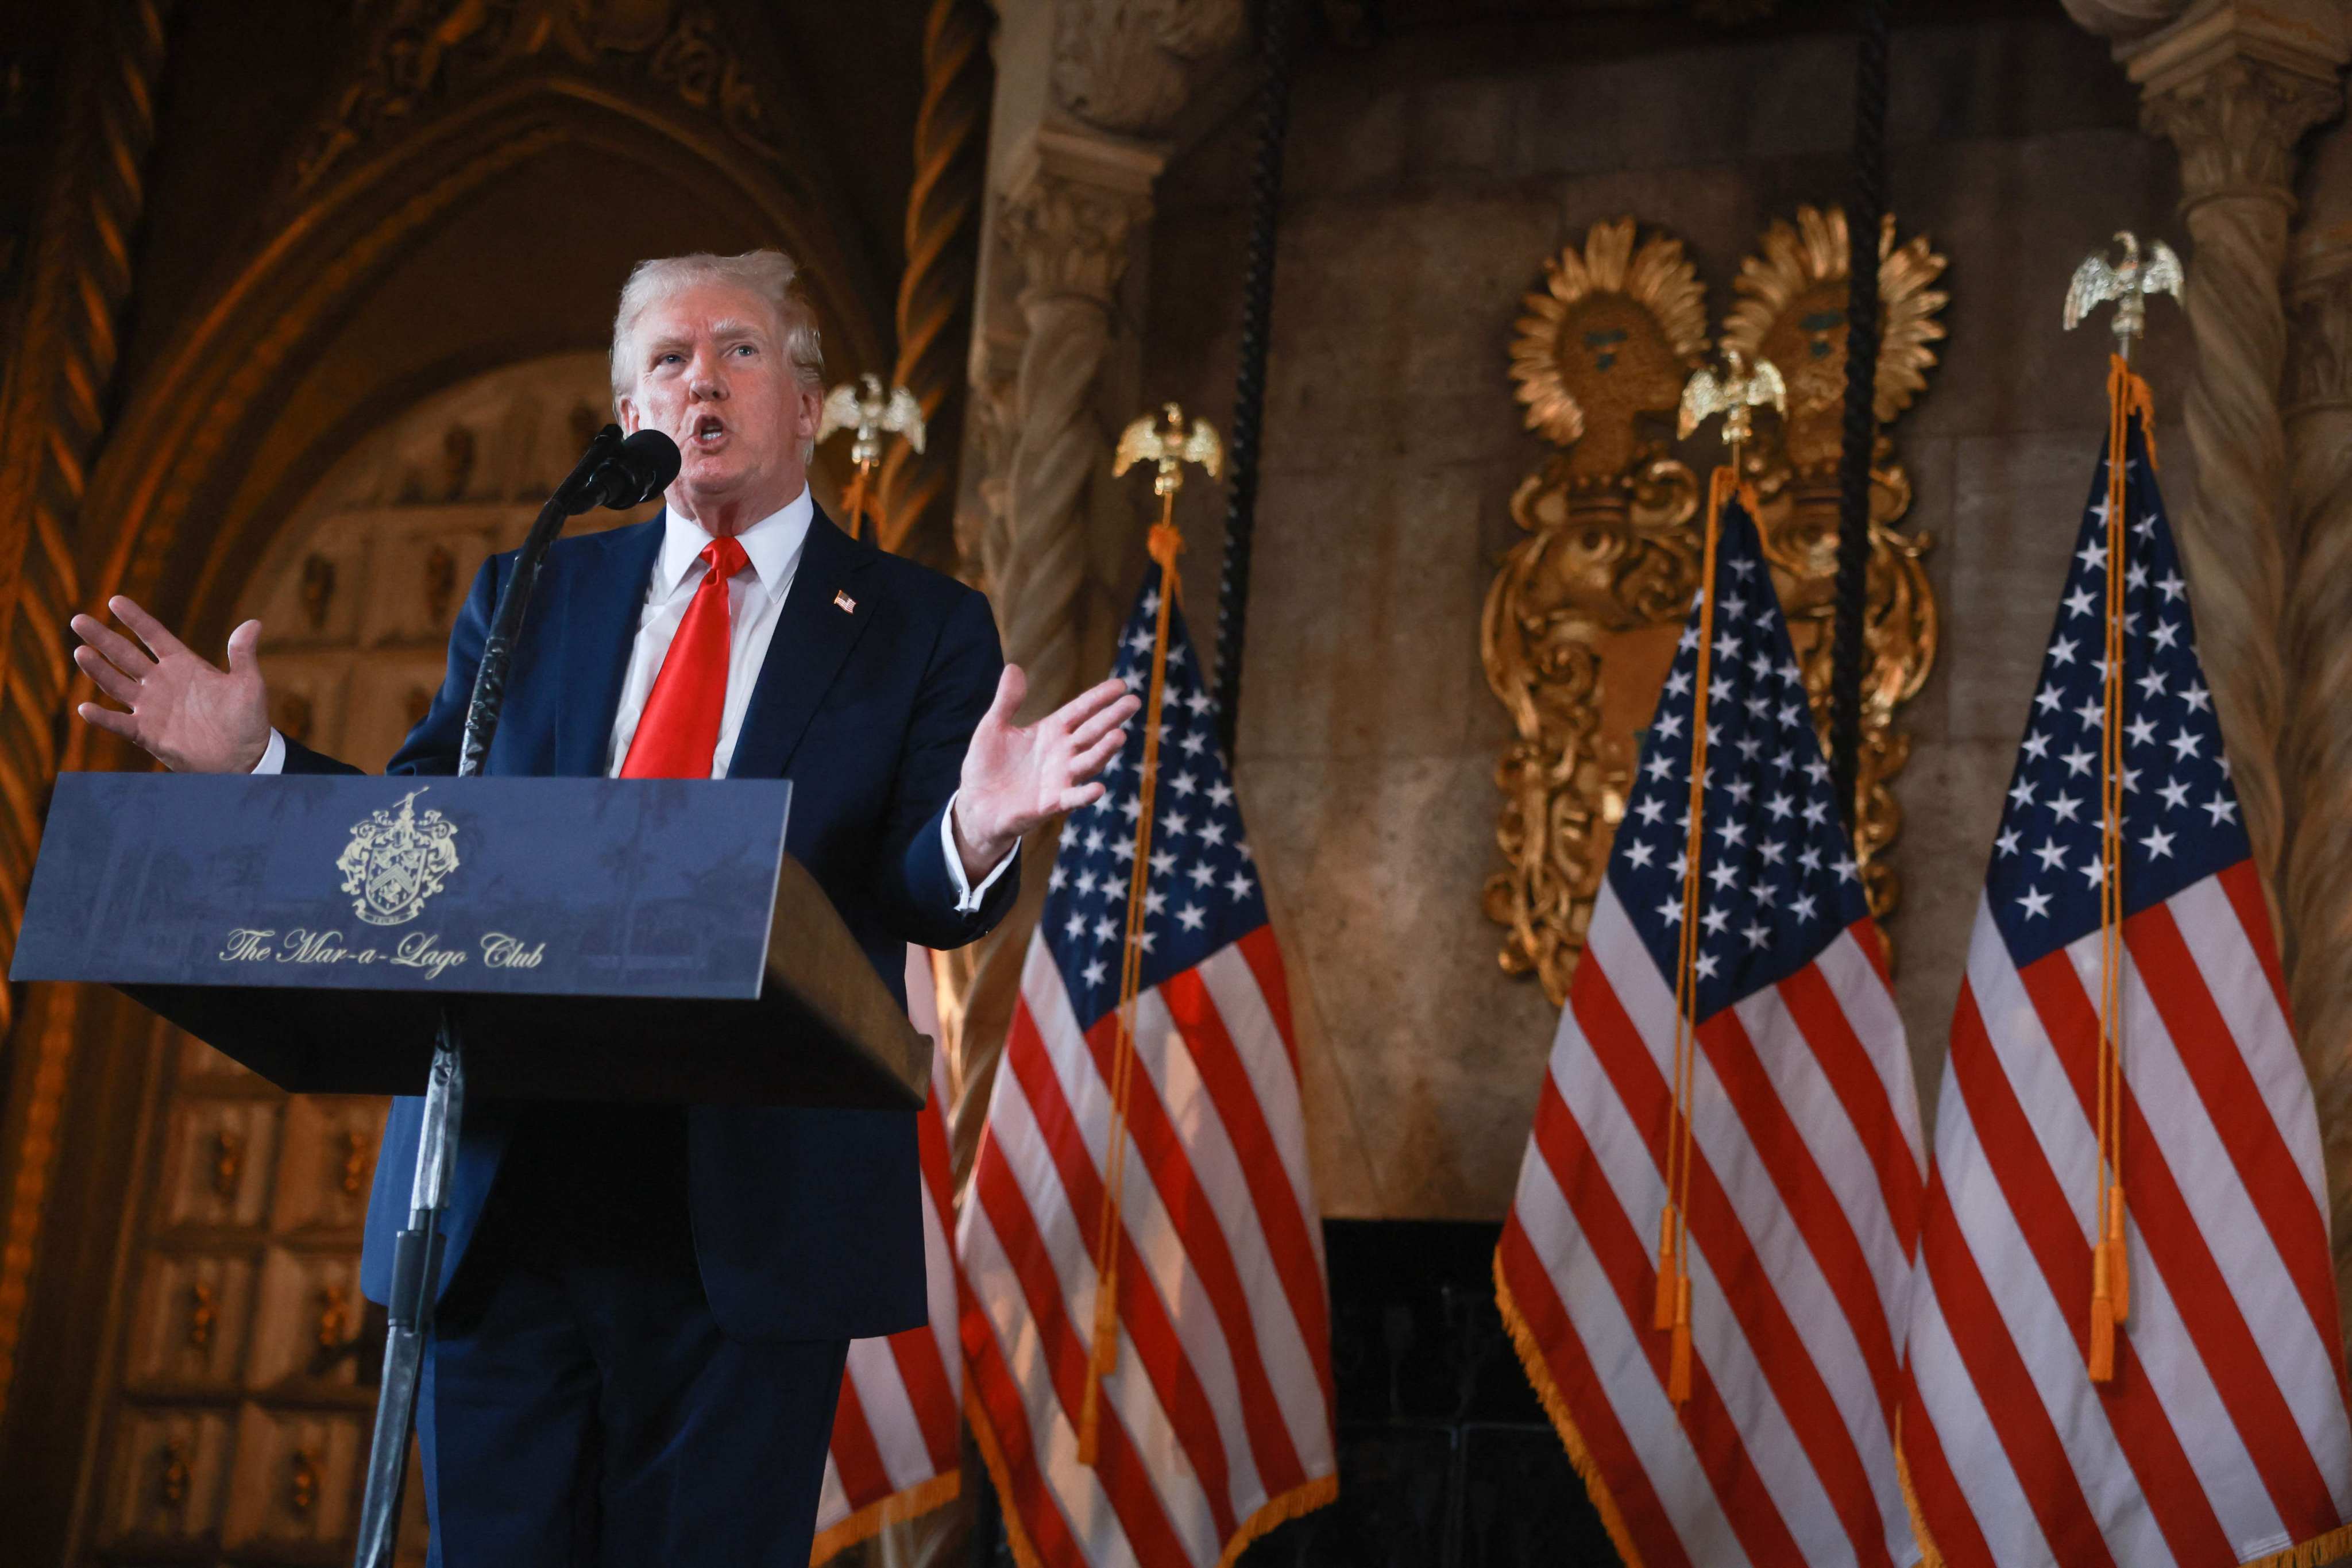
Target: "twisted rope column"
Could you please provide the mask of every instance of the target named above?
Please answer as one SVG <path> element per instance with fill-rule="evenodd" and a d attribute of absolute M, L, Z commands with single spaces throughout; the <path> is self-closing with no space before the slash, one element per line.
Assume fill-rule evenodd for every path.
<path fill-rule="evenodd" d="M 892 381 L 914 393 L 930 434 L 926 455 L 896 442 L 879 469 L 877 536 L 885 548 L 952 573 L 957 563 L 954 519 L 958 442 L 965 401 L 965 349 L 970 336 L 978 255 L 978 216 L 985 177 L 986 126 L 994 75 L 988 47 L 993 14 L 986 0 L 935 0 L 926 23 L 923 53 L 924 90 L 915 128 L 915 176 L 908 201 L 905 237 L 908 258 L 897 300 L 898 356 Z"/>
<path fill-rule="evenodd" d="M 143 174 L 154 137 L 154 94 L 163 58 L 168 0 L 114 0 L 87 21 L 75 90 L 60 96 L 66 121 L 37 224 L 21 325 L 0 405 L 0 642 L 6 659 L 0 683 L 0 959 L 14 950 L 46 800 L 56 771 L 66 691 L 72 673 L 67 622 L 81 592 L 73 540 L 90 462 L 106 427 L 107 396 L 120 356 L 120 328 L 132 281 L 131 244 L 143 211 Z M 16 1031 L 0 1157 L 14 1150 L 14 1165 L 0 1167 L 6 1205 L 0 1212 L 0 1409 L 5 1409 L 70 1053 L 70 1031 L 51 1027 L 30 1038 Z M 0 1027 L 14 1028 L 13 996 L 0 986 Z"/>
<path fill-rule="evenodd" d="M 2284 425 L 2294 566 L 2288 592 L 2285 650 L 2293 694 L 2283 763 L 2291 825 L 2281 890 L 2292 941 L 2286 954 L 2291 1001 L 2323 1131 L 2340 1300 L 2352 1310 L 2352 974 L 2344 959 L 2352 950 L 2352 224 L 2342 224 L 2299 243 L 2289 302 L 2292 350 Z"/>
<path fill-rule="evenodd" d="M 2284 435 L 2277 398 L 2285 361 L 2285 328 L 2280 280 L 2285 259 L 2294 147 L 2304 132 L 2336 111 L 2340 100 L 2334 81 L 2236 54 L 2151 89 L 2144 104 L 2143 124 L 2173 142 L 2182 159 L 2183 216 L 2194 243 L 2184 301 L 2196 351 L 2196 368 L 2182 406 L 2197 471 L 2195 490 L 2179 518 L 2178 542 L 2190 574 L 2200 642 L 2256 864 L 2274 896 L 2284 827 L 2278 754 L 2285 704 L 2281 628 L 2285 609 Z"/>

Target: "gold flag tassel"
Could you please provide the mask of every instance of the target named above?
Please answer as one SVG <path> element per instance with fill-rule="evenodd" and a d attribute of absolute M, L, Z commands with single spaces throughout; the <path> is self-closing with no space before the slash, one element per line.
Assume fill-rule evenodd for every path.
<path fill-rule="evenodd" d="M 2159 239 L 2144 247 L 2127 230 L 2117 234 L 2118 256 L 2095 253 L 2080 263 L 2070 283 L 2063 312 L 2063 326 L 2071 331 L 2108 301 L 2116 306 L 2111 322 L 2116 340 L 2107 384 L 2110 417 L 2107 452 L 2105 661 L 2103 675 L 2101 920 L 2102 974 L 2094 1112 L 2099 1143 L 2092 1212 L 2093 1286 L 2087 1359 L 2090 1380 L 2104 1384 L 2115 1377 L 2116 1329 L 2128 1319 L 2130 1301 L 2126 1199 L 2121 1170 L 2123 1115 L 2122 966 L 2125 955 L 2123 886 L 2126 524 L 2125 511 L 2130 420 L 2137 413 L 2151 468 L 2156 459 L 2152 399 L 2147 384 L 2129 369 L 2133 342 L 2144 331 L 2147 301 L 2159 293 L 2181 298 L 2185 279 L 2179 258 Z"/>
<path fill-rule="evenodd" d="M 2105 653 L 2102 766 L 2102 829 L 2100 1027 L 2095 1065 L 2095 1112 L 2099 1145 L 2092 1216 L 2093 1282 L 2087 1355 L 2088 1375 L 2095 1384 L 2113 1381 L 2118 1328 L 2129 1319 L 2130 1289 L 2125 1192 L 2122 1177 L 2124 889 L 2123 886 L 2126 583 L 2126 501 L 2130 421 L 2137 412 L 2146 432 L 2151 425 L 2152 399 L 2147 384 L 2119 354 L 2111 356 L 2106 503 Z"/>
<path fill-rule="evenodd" d="M 1693 1379 L 1692 1300 L 1687 1219 L 1693 1147 L 1692 1105 L 1696 1075 L 1696 973 L 1714 631 L 1715 589 L 1723 509 L 1736 494 L 1754 510 L 1757 503 L 1738 479 L 1742 448 L 1750 432 L 1749 410 L 1759 405 L 1785 407 L 1785 387 L 1775 367 L 1759 360 L 1751 369 L 1738 351 L 1727 351 L 1723 374 L 1702 367 L 1686 383 L 1679 409 L 1678 433 L 1687 438 L 1703 420 L 1718 413 L 1726 415 L 1723 435 L 1730 460 L 1711 474 L 1701 570 L 1682 906 L 1678 934 L 1673 1101 L 1666 1138 L 1664 1178 L 1668 1194 L 1661 1215 L 1658 1269 L 1653 1315 L 1654 1329 L 1670 1333 L 1666 1393 L 1677 1408 L 1690 1398 Z"/>
<path fill-rule="evenodd" d="M 1164 701 L 1172 608 L 1180 588 L 1175 562 L 1184 544 L 1173 520 L 1174 497 L 1182 483 L 1181 462 L 1197 461 L 1214 478 L 1221 468 L 1222 447 L 1207 424 L 1198 420 L 1187 437 L 1178 407 L 1171 404 L 1164 409 L 1169 429 L 1161 433 L 1149 416 L 1130 426 L 1119 440 L 1114 464 L 1115 478 L 1140 459 L 1158 462 L 1154 489 L 1161 500 L 1160 518 L 1149 533 L 1148 551 L 1160 573 L 1150 676 L 1140 713 L 1143 750 L 1138 780 L 1139 802 L 1122 953 L 1121 973 L 1110 1077 L 1110 1120 L 1106 1143 L 1103 1187 L 1094 1256 L 1098 1279 L 1092 1337 L 1078 1425 L 1078 1462 L 1091 1468 L 1098 1462 L 1103 1385 L 1117 1369 L 1118 1340 L 1118 1276 L 1129 1110 L 1136 1065 L 1135 1016 L 1139 983 L 1160 751 L 1160 716 Z"/>

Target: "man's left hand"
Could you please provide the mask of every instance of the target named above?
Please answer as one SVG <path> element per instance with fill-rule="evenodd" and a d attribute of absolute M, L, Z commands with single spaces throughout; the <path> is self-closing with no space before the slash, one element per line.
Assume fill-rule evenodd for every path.
<path fill-rule="evenodd" d="M 1089 805 L 1105 794 L 1095 776 L 1125 742 L 1124 724 L 1142 705 L 1119 679 L 1109 679 L 1084 692 L 1031 726 L 1016 726 L 1012 720 L 1026 694 L 1026 677 L 1018 666 L 1005 667 L 994 700 L 974 731 L 962 766 L 960 793 L 952 814 L 954 838 L 968 880 L 976 884 L 1008 854 L 1024 833 L 1055 816 Z"/>

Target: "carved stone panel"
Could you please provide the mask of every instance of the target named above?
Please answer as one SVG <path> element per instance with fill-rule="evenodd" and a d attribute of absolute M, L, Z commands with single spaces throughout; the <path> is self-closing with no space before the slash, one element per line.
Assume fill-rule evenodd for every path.
<path fill-rule="evenodd" d="M 154 1254 L 150 1256 L 135 1305 L 127 1373 L 132 1384 L 234 1386 L 246 1345 L 251 1318 L 256 1270 L 250 1255 Z"/>
<path fill-rule="evenodd" d="M 258 1228 L 267 1218 L 282 1107 L 267 1100 L 187 1100 L 173 1108 L 166 1162 L 165 1221 L 171 1226 Z"/>
<path fill-rule="evenodd" d="M 236 1436 L 237 1462 L 222 1523 L 221 1545 L 231 1552 L 292 1552 L 340 1543 L 353 1526 L 357 1491 L 367 1450 L 370 1419 L 364 1413 L 320 1412 L 247 1405 L 241 1411 Z"/>
<path fill-rule="evenodd" d="M 100 1542 L 118 1551 L 141 1545 L 165 1549 L 201 1542 L 217 1531 L 224 1511 L 233 1439 L 233 1414 L 224 1410 L 156 1408 L 136 1412 L 125 1421 L 106 1487 Z"/>
<path fill-rule="evenodd" d="M 1496 837 L 1507 864 L 1485 887 L 1486 913 L 1508 931 L 1498 957 L 1507 974 L 1537 973 L 1554 1002 L 1564 1000 L 1627 794 L 1627 784 L 1698 575 L 1697 476 L 1672 449 L 1670 413 L 1706 347 L 1704 290 L 1679 242 L 1624 219 L 1600 225 L 1546 265 L 1546 287 L 1530 294 L 1511 348 L 1511 372 L 1530 427 L 1561 448 L 1513 495 L 1512 517 L 1526 535 L 1507 555 L 1486 597 L 1480 640 L 1488 681 L 1514 721 L 1496 777 L 1504 796 Z M 1842 212 L 1801 207 L 1793 223 L 1775 221 L 1741 270 L 1722 343 L 1776 364 L 1790 387 L 1786 419 L 1762 418 L 1742 462 L 1762 501 L 1759 527 L 1824 738 L 1827 732 L 1845 332 L 1846 231 Z M 1875 914 L 1890 914 L 1900 891 L 1884 853 L 1900 827 L 1892 785 L 1908 753 L 1894 719 L 1927 680 L 1937 642 L 1936 608 L 1920 559 L 1931 542 L 1895 528 L 1910 504 L 1911 480 L 1882 433 L 1874 467 L 1857 853 Z M 1922 237 L 1894 247 L 1891 224 L 1880 246 L 1884 335 L 1876 384 L 1881 426 L 1892 422 L 1923 390 L 1946 295 L 1929 287 L 1945 266 Z"/>

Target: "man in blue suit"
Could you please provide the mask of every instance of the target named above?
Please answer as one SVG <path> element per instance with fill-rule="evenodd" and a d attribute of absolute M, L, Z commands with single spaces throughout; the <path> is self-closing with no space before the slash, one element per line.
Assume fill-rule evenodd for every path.
<path fill-rule="evenodd" d="M 1019 836 L 1051 816 L 1092 801 L 1137 700 L 1110 680 L 1027 729 L 1012 722 L 1026 684 L 1003 659 L 986 600 L 961 584 L 846 538 L 814 507 L 804 480 L 823 394 L 817 332 L 785 257 L 759 252 L 641 263 L 624 289 L 613 339 L 613 388 L 625 427 L 663 429 L 681 447 L 682 469 L 656 521 L 555 544 L 534 597 L 486 772 L 526 775 L 791 777 L 787 847 L 824 887 L 883 979 L 902 1000 L 905 943 L 953 948 L 987 931 L 1013 900 Z M 847 1340 L 909 1329 L 926 1318 L 915 1118 L 900 1113 L 704 1105 L 651 1110 L 575 1102 L 468 1103 L 448 1221 L 440 1307 L 418 1415 L 436 1562 L 451 1567 L 593 1564 L 804 1565 Z M 256 658 L 257 622 L 231 633 L 225 673 L 119 597 L 110 605 L 139 641 L 79 616 L 77 664 L 128 711 L 84 703 L 80 715 L 184 771 L 355 772 L 272 731 Z M 451 774 L 492 608 L 512 558 L 486 563 L 456 620 L 443 688 L 390 765 L 394 773 Z M 398 1099 L 389 1117 L 370 1209 L 362 1287 L 383 1300 L 419 1138 L 422 1100 Z"/>

